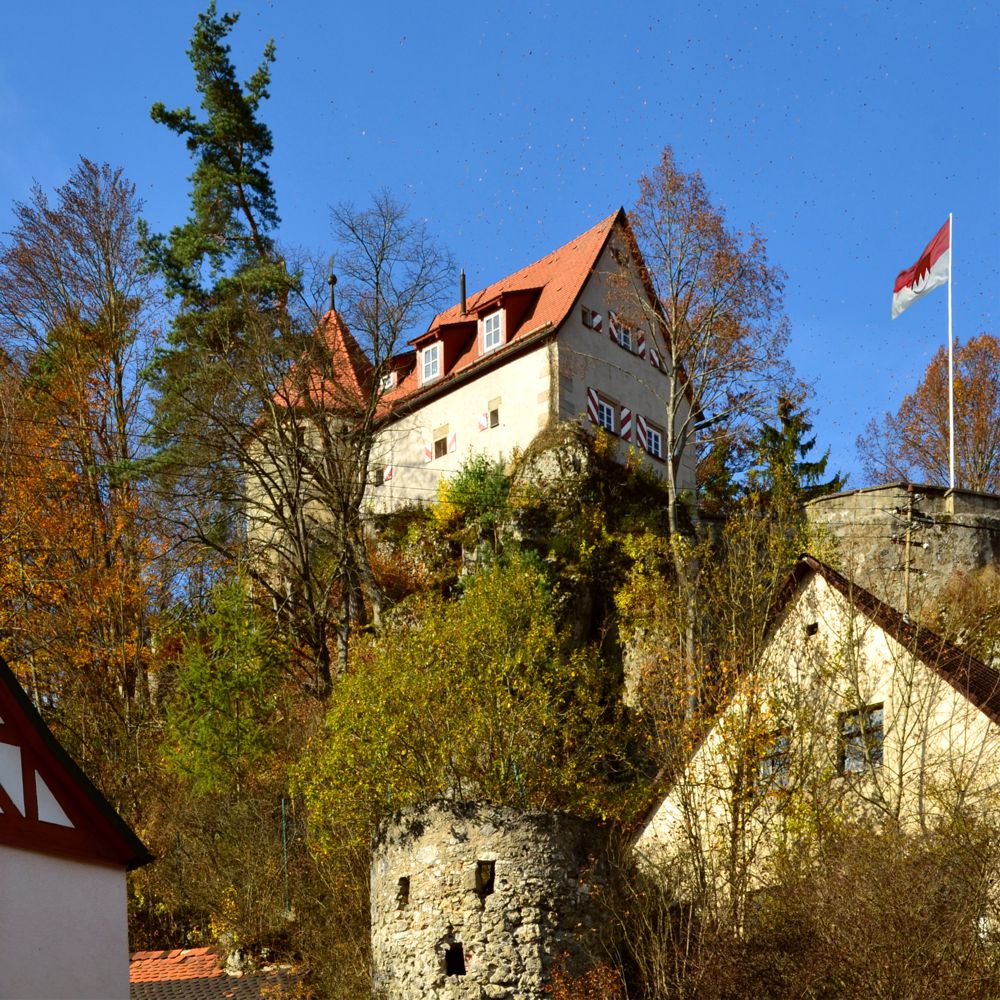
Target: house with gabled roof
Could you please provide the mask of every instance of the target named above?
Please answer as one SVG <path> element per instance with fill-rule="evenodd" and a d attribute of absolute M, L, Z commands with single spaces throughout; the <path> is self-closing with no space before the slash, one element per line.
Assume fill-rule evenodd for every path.
<path fill-rule="evenodd" d="M 506 459 L 529 444 L 539 431 L 559 421 L 580 421 L 590 428 L 601 428 L 616 441 L 616 453 L 624 463 L 629 451 L 655 475 L 667 478 L 664 424 L 668 394 L 668 358 L 651 330 L 628 324 L 614 309 L 609 278 L 622 268 L 634 269 L 641 288 L 641 264 L 627 235 L 628 219 L 621 208 L 584 233 L 534 263 L 470 295 L 434 317 L 426 331 L 410 340 L 410 348 L 387 361 L 382 379 L 377 438 L 371 454 L 370 507 L 375 513 L 436 499 L 438 481 L 454 473 L 471 453 Z M 304 391 L 313 405 L 329 396 L 332 410 L 370 394 L 373 368 L 340 316 L 332 309 L 324 318 L 320 333 L 336 363 L 331 377 L 338 385 L 288 383 L 281 405 L 294 405 Z M 679 489 L 693 490 L 695 474 L 693 454 L 674 456 Z"/>
<path fill-rule="evenodd" d="M 997 817 L 1000 806 L 1000 674 L 817 559 L 803 555 L 777 595 L 763 650 L 695 741 L 683 763 L 658 777 L 658 793 L 633 838 L 636 855 L 649 866 L 683 859 L 686 871 L 698 870 L 703 885 L 731 882 L 736 858 L 746 891 L 767 884 L 767 863 L 777 845 L 825 815 L 918 830 L 957 813 Z"/>
<path fill-rule="evenodd" d="M 79 1000 L 125 1000 L 129 996 L 126 872 L 153 860 L 146 848 L 55 739 L 6 664 L 0 661 L 0 886 L 0 997 Z"/>

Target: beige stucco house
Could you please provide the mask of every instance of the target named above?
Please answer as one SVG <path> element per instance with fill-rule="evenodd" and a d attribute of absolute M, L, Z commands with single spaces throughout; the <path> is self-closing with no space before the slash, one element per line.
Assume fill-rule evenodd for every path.
<path fill-rule="evenodd" d="M 814 558 L 803 556 L 782 589 L 761 657 L 742 675 L 734 693 L 693 746 L 686 764 L 661 777 L 661 792 L 640 827 L 633 846 L 640 859 L 650 867 L 680 861 L 676 868 L 705 887 L 723 885 L 742 893 L 768 884 L 768 862 L 778 845 L 817 829 L 824 816 L 901 824 L 904 829 L 926 828 L 957 811 L 994 815 L 1000 804 L 1000 675 Z"/>
<path fill-rule="evenodd" d="M 474 452 L 505 460 L 528 445 L 540 430 L 557 421 L 580 421 L 589 427 L 603 427 L 617 443 L 616 451 L 623 463 L 630 449 L 656 476 L 667 478 L 665 420 L 669 388 L 668 356 L 650 330 L 626 323 L 613 306 L 610 277 L 624 268 L 632 268 L 636 287 L 642 287 L 640 265 L 627 238 L 627 218 L 621 208 L 575 239 L 536 262 L 472 294 L 433 318 L 427 330 L 410 341 L 410 349 L 390 359 L 381 387 L 377 434 L 372 453 L 367 504 L 373 513 L 436 500 L 438 481 L 454 473 Z M 364 354 L 340 317 L 332 311 L 324 318 L 324 337 L 340 366 L 350 368 L 348 381 L 360 396 L 371 391 L 371 376 Z M 675 457 L 676 481 L 680 490 L 694 490 L 694 449 Z"/>

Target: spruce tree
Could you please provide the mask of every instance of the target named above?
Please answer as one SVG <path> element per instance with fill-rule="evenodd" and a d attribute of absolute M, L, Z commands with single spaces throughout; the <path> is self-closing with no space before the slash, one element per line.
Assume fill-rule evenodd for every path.
<path fill-rule="evenodd" d="M 778 402 L 778 425 L 763 424 L 758 438 L 756 467 L 749 474 L 750 487 L 772 499 L 779 497 L 784 500 L 803 503 L 822 495 L 842 490 L 847 478 L 839 472 L 826 479 L 829 449 L 819 459 L 811 460 L 807 457 L 815 446 L 816 436 L 807 437 L 813 426 L 808 417 L 808 409 L 800 406 L 795 399 L 782 396 Z"/>

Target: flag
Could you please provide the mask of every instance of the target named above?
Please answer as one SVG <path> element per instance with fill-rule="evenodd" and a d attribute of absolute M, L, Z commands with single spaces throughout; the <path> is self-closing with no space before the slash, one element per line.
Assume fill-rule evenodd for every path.
<path fill-rule="evenodd" d="M 916 263 L 899 274 L 895 280 L 892 303 L 891 317 L 894 319 L 919 298 L 950 280 L 951 254 L 950 219 L 941 228 L 924 250 Z"/>

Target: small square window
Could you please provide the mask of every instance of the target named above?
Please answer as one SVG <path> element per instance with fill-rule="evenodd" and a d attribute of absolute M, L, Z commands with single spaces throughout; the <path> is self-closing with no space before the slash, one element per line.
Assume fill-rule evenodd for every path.
<path fill-rule="evenodd" d="M 806 624 L 804 629 L 806 637 L 811 637 L 815 636 L 818 632 L 818 622 L 811 622 Z"/>
<path fill-rule="evenodd" d="M 881 766 L 883 759 L 884 725 L 884 713 L 882 705 L 874 705 L 840 714 L 840 737 L 839 770 L 842 775 L 862 773 L 869 767 L 874 768 Z"/>
<path fill-rule="evenodd" d="M 395 384 L 395 372 L 387 372 L 382 375 L 380 379 L 380 391 L 384 393 L 392 389 Z"/>
<path fill-rule="evenodd" d="M 384 466 L 379 466 L 373 470 L 373 487 L 379 487 L 383 485 L 385 481 L 385 470 Z"/>
<path fill-rule="evenodd" d="M 597 423 L 606 430 L 611 433 L 616 433 L 616 428 L 615 407 L 607 401 L 599 397 L 597 401 Z"/>
<path fill-rule="evenodd" d="M 448 447 L 447 436 L 434 439 L 434 458 L 437 459 L 447 455 Z"/>
<path fill-rule="evenodd" d="M 489 425 L 491 429 L 499 426 L 499 408 L 494 408 L 489 411 Z"/>
<path fill-rule="evenodd" d="M 499 310 L 487 316 L 483 321 L 483 352 L 485 353 L 499 347 L 502 341 L 502 315 Z"/>
<path fill-rule="evenodd" d="M 440 360 L 441 354 L 441 343 L 435 343 L 423 350 L 422 355 L 422 382 L 426 383 L 439 377 L 441 372 Z"/>

